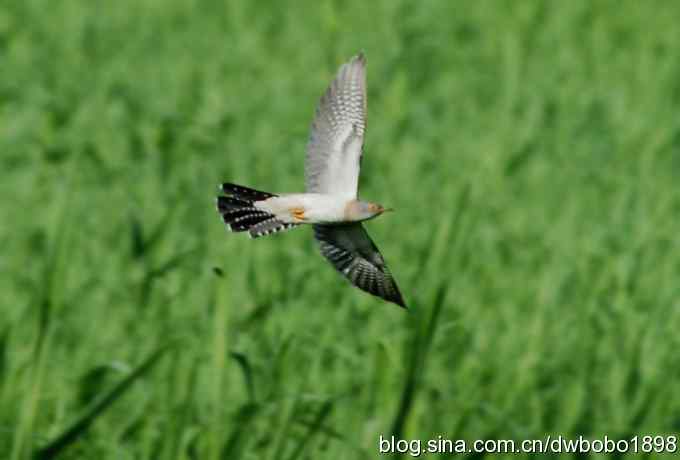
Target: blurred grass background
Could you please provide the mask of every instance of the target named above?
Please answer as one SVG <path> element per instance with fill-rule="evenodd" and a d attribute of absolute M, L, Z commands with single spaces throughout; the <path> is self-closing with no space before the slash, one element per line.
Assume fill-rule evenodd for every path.
<path fill-rule="evenodd" d="M 285 2 L 11 0 L 0 3 L 0 410 L 1 458 L 132 459 L 377 459 L 378 436 L 396 433 L 405 438 L 538 438 L 548 434 L 622 437 L 680 431 L 680 187 L 680 27 L 680 5 L 671 1 Z M 362 49 L 368 57 L 368 130 L 361 182 L 361 195 L 398 210 L 368 224 L 412 309 L 410 314 L 353 289 L 321 258 L 308 228 L 256 241 L 226 232 L 213 204 L 217 184 L 228 180 L 271 191 L 302 191 L 304 147 L 315 104 L 339 65 Z"/>

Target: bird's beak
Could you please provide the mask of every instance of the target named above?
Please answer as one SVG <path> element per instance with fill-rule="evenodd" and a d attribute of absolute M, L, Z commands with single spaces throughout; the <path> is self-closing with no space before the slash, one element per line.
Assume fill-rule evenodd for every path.
<path fill-rule="evenodd" d="M 393 212 L 395 211 L 394 208 L 384 208 L 383 212 Z"/>

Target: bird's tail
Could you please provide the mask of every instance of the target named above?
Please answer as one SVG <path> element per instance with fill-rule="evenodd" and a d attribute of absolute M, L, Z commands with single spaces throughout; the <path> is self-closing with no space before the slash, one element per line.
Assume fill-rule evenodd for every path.
<path fill-rule="evenodd" d="M 234 232 L 241 232 L 248 231 L 251 237 L 255 238 L 285 230 L 296 226 L 298 224 L 281 222 L 276 216 L 255 206 L 254 202 L 266 200 L 277 195 L 229 183 L 223 183 L 220 190 L 227 196 L 218 196 L 217 201 L 217 208 L 227 226 Z"/>

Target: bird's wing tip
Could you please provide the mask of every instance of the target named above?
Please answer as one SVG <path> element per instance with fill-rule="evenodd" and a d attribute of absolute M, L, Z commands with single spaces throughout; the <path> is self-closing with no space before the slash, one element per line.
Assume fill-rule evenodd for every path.
<path fill-rule="evenodd" d="M 409 307 L 406 304 L 403 299 L 403 298 L 399 297 L 401 298 L 391 300 L 392 302 L 405 310 L 410 311 Z"/>

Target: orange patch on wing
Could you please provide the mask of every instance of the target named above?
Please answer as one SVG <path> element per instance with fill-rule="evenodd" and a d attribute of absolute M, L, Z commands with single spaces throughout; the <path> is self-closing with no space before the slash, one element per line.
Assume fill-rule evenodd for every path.
<path fill-rule="evenodd" d="M 301 207 L 295 207 L 297 208 L 292 208 L 290 211 L 293 218 L 297 221 L 304 221 L 305 219 L 304 212 L 305 214 L 305 209 Z"/>

